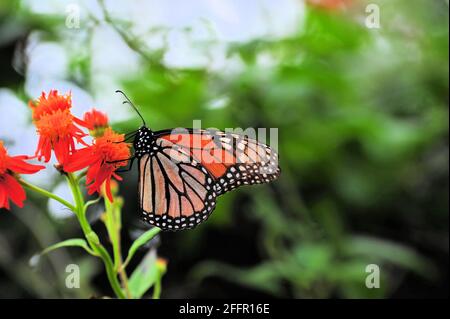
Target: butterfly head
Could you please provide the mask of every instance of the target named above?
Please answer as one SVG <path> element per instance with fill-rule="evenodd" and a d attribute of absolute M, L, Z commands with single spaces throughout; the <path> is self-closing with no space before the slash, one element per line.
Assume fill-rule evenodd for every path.
<path fill-rule="evenodd" d="M 150 154 L 153 152 L 153 148 L 155 143 L 155 140 L 154 135 L 152 130 L 145 126 L 142 126 L 137 132 L 134 139 L 133 145 L 135 152 L 136 157 L 140 158 L 146 154 Z"/>

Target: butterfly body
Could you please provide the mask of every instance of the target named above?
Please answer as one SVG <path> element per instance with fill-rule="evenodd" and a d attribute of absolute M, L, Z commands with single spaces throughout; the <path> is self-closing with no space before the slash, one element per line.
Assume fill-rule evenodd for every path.
<path fill-rule="evenodd" d="M 233 134 L 212 130 L 188 129 L 178 129 L 158 131 L 154 132 L 144 125 L 136 133 L 133 144 L 136 157 L 139 163 L 139 205 L 145 221 L 164 230 L 170 230 L 174 231 L 192 228 L 206 220 L 214 210 L 217 197 L 242 185 L 258 184 L 270 182 L 279 176 L 278 155 L 270 147 L 255 140 L 237 134 Z"/>
<path fill-rule="evenodd" d="M 147 127 L 146 126 L 142 126 L 137 132 L 134 139 L 133 146 L 135 152 L 135 156 L 138 160 L 146 154 L 148 154 L 152 155 L 155 153 L 156 149 L 154 149 L 156 140 L 155 140 L 153 131 Z"/>

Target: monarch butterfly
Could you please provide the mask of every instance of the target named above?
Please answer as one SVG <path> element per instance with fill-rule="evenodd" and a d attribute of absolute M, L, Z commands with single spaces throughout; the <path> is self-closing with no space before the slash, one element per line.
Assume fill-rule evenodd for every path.
<path fill-rule="evenodd" d="M 278 165 L 278 154 L 268 146 L 255 140 L 242 135 L 213 130 L 190 129 L 182 128 L 154 131 L 147 127 L 144 119 L 137 109 L 121 90 L 116 90 L 127 98 L 124 102 L 130 104 L 141 118 L 143 124 L 138 130 L 127 135 L 126 139 L 134 138 L 133 143 L 134 155 L 130 164 L 130 170 L 134 160 L 138 159 L 139 173 L 139 205 L 144 221 L 163 230 L 175 231 L 193 228 L 207 219 L 214 210 L 217 197 L 242 185 L 247 185 L 265 183 L 275 180 L 280 174 L 280 169 Z"/>

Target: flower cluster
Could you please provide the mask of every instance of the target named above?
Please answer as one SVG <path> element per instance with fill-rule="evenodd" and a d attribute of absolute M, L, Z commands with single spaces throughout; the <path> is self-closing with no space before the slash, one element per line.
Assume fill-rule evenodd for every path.
<path fill-rule="evenodd" d="M 13 203 L 20 207 L 23 207 L 23 202 L 26 197 L 24 190 L 17 180 L 19 178 L 18 174 L 33 174 L 46 167 L 39 165 L 34 165 L 24 161 L 29 157 L 24 155 L 20 156 L 9 156 L 2 142 L 0 140 L 0 208 L 10 209 L 9 200 L 10 198 Z"/>
<path fill-rule="evenodd" d="M 122 180 L 115 172 L 119 167 L 126 166 L 130 155 L 130 144 L 124 142 L 124 135 L 114 132 L 110 126 L 106 114 L 94 109 L 84 114 L 83 120 L 76 117 L 71 113 L 72 103 L 71 94 L 61 95 L 56 90 L 52 90 L 47 94 L 43 93 L 37 100 L 28 102 L 32 112 L 32 117 L 39 139 L 35 155 L 40 161 L 49 162 L 53 152 L 62 172 L 69 173 L 86 169 L 86 183 L 89 194 L 100 193 L 103 184 L 109 201 L 113 200 L 110 188 L 112 178 Z M 9 208 L 9 198 L 18 206 L 22 207 L 25 197 L 25 193 L 19 182 L 19 174 L 33 174 L 44 168 L 44 166 L 30 164 L 24 161 L 31 158 L 27 156 L 9 156 L 0 140 L 0 208 Z M 90 145 L 83 139 L 89 135 L 94 139 Z M 89 134 L 83 130 L 88 130 Z M 81 148 L 76 147 L 81 144 Z"/>
<path fill-rule="evenodd" d="M 58 95 L 57 90 L 51 90 L 47 97 L 44 91 L 37 101 L 30 101 L 29 105 L 32 110 L 32 118 L 39 135 L 39 141 L 36 153 L 40 161 L 43 157 L 46 163 L 51 159 L 51 152 L 53 148 L 56 157 L 59 163 L 63 165 L 71 152 L 75 151 L 75 142 L 83 143 L 82 138 L 87 135 L 75 124 L 86 127 L 85 123 L 71 114 L 70 110 L 72 106 L 71 95 Z"/>

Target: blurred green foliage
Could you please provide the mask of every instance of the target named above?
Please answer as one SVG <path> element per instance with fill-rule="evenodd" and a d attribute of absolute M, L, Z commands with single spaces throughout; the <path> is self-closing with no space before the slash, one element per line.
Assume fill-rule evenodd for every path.
<path fill-rule="evenodd" d="M 206 127 L 279 127 L 280 158 L 283 174 L 272 190 L 245 190 L 252 201 L 239 213 L 251 213 L 263 226 L 259 238 L 263 243 L 261 248 L 268 260 L 246 270 L 206 261 L 194 271 L 198 278 L 216 275 L 280 296 L 287 296 L 282 284 L 288 281 L 295 297 L 326 297 L 336 295 L 343 297 L 380 297 L 388 295 L 398 284 L 395 271 L 389 272 L 383 279 L 382 290 L 369 290 L 363 284 L 366 264 L 376 263 L 383 269 L 398 268 L 416 272 L 432 280 L 435 276 L 436 267 L 412 248 L 383 239 L 376 238 L 385 220 L 394 220 L 406 228 L 421 228 L 426 232 L 437 225 L 442 236 L 439 249 L 445 250 L 448 213 L 448 185 L 441 190 L 428 185 L 447 175 L 448 151 L 446 144 L 448 129 L 448 14 L 441 11 L 446 4 L 414 1 L 406 3 L 382 3 L 384 24 L 382 30 L 369 30 L 349 15 L 310 10 L 305 24 L 298 34 L 281 40 L 260 40 L 230 46 L 229 57 L 237 56 L 246 63 L 244 70 L 231 76 L 208 73 L 204 70 L 155 71 L 150 65 L 145 74 L 125 81 L 126 89 L 137 103 L 145 107 L 146 116 L 155 128 L 189 125 L 192 118 L 201 118 Z M 360 236 L 345 225 L 357 217 L 371 236 Z M 227 104 L 222 110 L 208 109 L 208 105 L 218 97 L 224 97 Z M 388 25 L 392 14 L 402 11 L 403 25 Z M 409 234 L 407 240 L 426 240 L 413 237 L 427 235 Z M 431 211 L 427 204 L 430 197 L 435 198 Z M 437 170 L 443 176 L 437 177 L 432 172 Z"/>
<path fill-rule="evenodd" d="M 204 127 L 273 127 L 279 129 L 279 148 L 282 177 L 272 185 L 243 189 L 220 198 L 217 210 L 207 224 L 194 231 L 177 235 L 177 249 L 167 254 L 169 265 L 167 277 L 171 276 L 170 259 L 177 255 L 195 254 L 196 247 L 201 247 L 210 230 L 223 229 L 222 238 L 214 243 L 219 250 L 229 249 L 220 241 L 227 242 L 226 233 L 234 228 L 238 233 L 242 222 L 256 226 L 256 236 L 245 239 L 257 242 L 259 263 L 251 265 L 240 264 L 240 247 L 235 247 L 234 261 L 213 260 L 207 255 L 197 256 L 198 264 L 191 264 L 187 273 L 183 270 L 182 281 L 199 284 L 213 276 L 278 297 L 386 297 L 392 295 L 410 273 L 418 274 L 425 282 L 437 284 L 445 276 L 442 255 L 448 254 L 448 1 L 372 1 L 382 8 L 381 29 L 367 29 L 361 21 L 364 4 L 357 1 L 347 12 L 330 12 L 307 7 L 306 18 L 296 33 L 281 39 L 257 39 L 247 43 L 234 43 L 229 46 L 226 56 L 241 61 L 244 67 L 240 70 L 220 73 L 204 68 L 177 69 L 165 67 L 162 59 L 164 51 L 146 52 L 140 72 L 122 78 L 123 89 L 141 110 L 153 130 L 192 125 L 192 119 L 201 119 Z M 364 284 L 367 264 L 378 264 L 382 270 L 381 289 L 367 289 Z M 73 74 L 89 74 L 90 62 L 88 55 L 71 61 Z M 132 131 L 140 124 L 137 119 L 115 124 L 117 130 Z M 95 94 L 87 75 L 79 84 Z"/>

